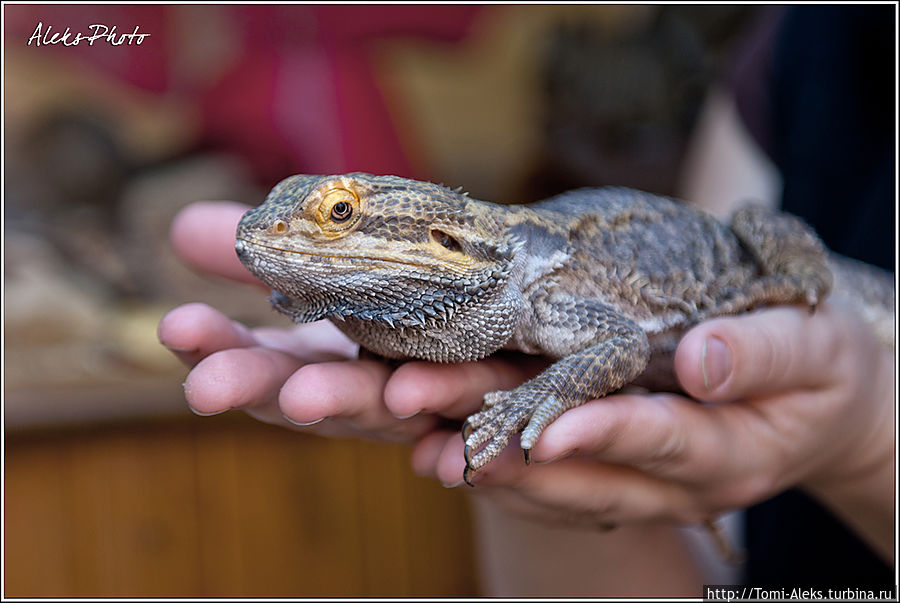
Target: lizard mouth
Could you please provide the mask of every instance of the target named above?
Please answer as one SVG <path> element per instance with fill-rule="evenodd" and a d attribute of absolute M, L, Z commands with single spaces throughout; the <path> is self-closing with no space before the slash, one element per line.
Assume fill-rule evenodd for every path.
<path fill-rule="evenodd" d="M 248 254 L 248 248 L 269 252 L 267 255 L 274 256 L 281 256 L 288 254 L 331 259 L 346 260 L 368 263 L 376 263 L 399 264 L 412 266 L 423 269 L 428 269 L 427 265 L 407 260 L 392 258 L 387 258 L 368 256 L 361 256 L 346 254 L 305 251 L 272 246 L 263 244 L 245 239 L 237 239 L 235 248 L 239 258 L 243 259 Z"/>

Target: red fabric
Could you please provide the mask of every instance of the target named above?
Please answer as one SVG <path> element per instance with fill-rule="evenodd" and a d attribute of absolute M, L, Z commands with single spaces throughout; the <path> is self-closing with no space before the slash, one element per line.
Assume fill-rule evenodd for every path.
<path fill-rule="evenodd" d="M 392 114 L 378 86 L 371 59 L 372 42 L 377 39 L 412 37 L 455 43 L 464 38 L 481 8 L 473 5 L 259 5 L 237 5 L 190 7 L 163 5 L 5 5 L 7 45 L 18 40 L 30 52 L 42 53 L 83 68 L 98 69 L 135 87 L 182 101 L 201 115 L 199 145 L 227 151 L 243 156 L 262 182 L 271 183 L 291 173 L 364 171 L 423 177 L 428 174 L 413 174 L 394 121 L 404 116 Z M 223 33 L 237 58 L 215 82 L 198 84 L 172 76 L 180 59 L 178 44 L 193 35 L 197 24 L 185 23 L 185 15 L 208 16 L 226 24 Z M 140 45 L 111 46 L 107 44 L 27 47 L 27 41 L 39 21 L 61 33 L 66 27 L 89 34 L 90 24 L 116 25 L 118 33 L 130 33 L 137 24 L 141 32 L 152 34 Z"/>

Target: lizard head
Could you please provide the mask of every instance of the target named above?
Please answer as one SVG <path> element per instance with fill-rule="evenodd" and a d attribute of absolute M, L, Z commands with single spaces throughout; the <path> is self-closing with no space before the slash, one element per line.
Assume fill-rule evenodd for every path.
<path fill-rule="evenodd" d="M 269 194 L 263 204 L 244 215 L 238 227 L 236 248 L 239 258 L 252 273 L 275 290 L 274 305 L 300 323 L 326 318 L 371 321 L 393 328 L 400 327 L 438 332 L 473 330 L 472 315 L 487 316 L 492 309 L 515 316 L 513 304 L 521 302 L 517 289 L 509 286 L 516 273 L 515 255 L 519 245 L 501 221 L 502 207 L 470 199 L 467 195 L 438 185 L 390 176 L 377 176 L 360 173 L 336 176 L 292 176 L 279 183 Z M 491 332 L 491 339 L 510 336 Z M 496 316 L 498 326 L 505 318 Z M 508 324 L 501 331 L 512 331 Z"/>

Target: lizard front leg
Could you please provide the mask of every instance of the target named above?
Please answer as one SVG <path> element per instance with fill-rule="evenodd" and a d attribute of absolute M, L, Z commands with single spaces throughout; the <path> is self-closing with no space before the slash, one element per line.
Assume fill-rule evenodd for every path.
<path fill-rule="evenodd" d="M 565 411 L 587 401 L 617 390 L 634 379 L 644 371 L 649 360 L 650 350 L 646 334 L 636 323 L 599 302 L 557 296 L 541 313 L 542 320 L 536 330 L 537 339 L 550 340 L 541 347 L 551 349 L 573 344 L 572 331 L 589 335 L 581 348 L 566 355 L 532 379 L 512 390 L 493 392 L 485 396 L 483 409 L 470 417 L 463 428 L 467 465 L 464 477 L 468 483 L 472 473 L 497 456 L 517 432 L 522 431 L 521 444 L 528 463 L 530 452 L 544 428 Z M 570 333 L 567 343 L 554 338 L 565 332 Z"/>

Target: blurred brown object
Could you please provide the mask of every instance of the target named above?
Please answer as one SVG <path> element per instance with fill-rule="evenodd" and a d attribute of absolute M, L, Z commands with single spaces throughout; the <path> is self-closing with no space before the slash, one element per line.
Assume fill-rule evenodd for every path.
<path fill-rule="evenodd" d="M 435 179 L 451 186 L 463 186 L 476 198 L 500 202 L 529 202 L 580 186 L 614 184 L 672 194 L 689 134 L 707 89 L 734 40 L 757 9 L 744 6 L 605 5 L 505 5 L 487 7 L 463 43 L 452 47 L 421 40 L 381 41 L 376 65 L 380 82 L 395 113 L 403 116 L 399 128 L 412 160 L 432 167 Z"/>
<path fill-rule="evenodd" d="M 598 31 L 611 35 L 638 27 L 654 14 L 655 7 L 636 5 L 510 5 L 487 5 L 464 41 L 451 47 L 426 40 L 392 40 L 379 42 L 376 65 L 380 83 L 395 114 L 402 116 L 397 124 L 412 161 L 428 166 L 434 178 L 452 186 L 462 186 L 476 198 L 502 203 L 522 202 L 520 183 L 527 178 L 540 153 L 542 111 L 540 49 L 557 27 L 567 24 L 587 23 Z"/>
<path fill-rule="evenodd" d="M 522 193 L 531 201 L 581 186 L 619 185 L 673 195 L 686 146 L 710 83 L 716 77 L 733 38 L 757 9 L 745 6 L 688 6 L 662 5 L 636 26 L 611 31 L 587 22 L 561 24 L 543 42 L 541 51 L 542 113 L 543 133 L 540 154 Z"/>
<path fill-rule="evenodd" d="M 106 125 L 117 146 L 137 164 L 145 164 L 176 155 L 189 148 L 197 134 L 197 120 L 185 104 L 175 99 L 168 100 L 129 85 L 99 70 L 88 70 L 60 60 L 58 55 L 47 55 L 10 43 L 5 46 L 5 111 L 7 144 L 17 148 L 31 135 L 56 116 L 65 115 L 94 116 Z"/>
<path fill-rule="evenodd" d="M 183 156 L 192 139 L 186 115 L 175 105 L 168 105 L 94 72 L 68 71 L 63 64 L 13 51 L 6 55 L 6 85 L 16 93 L 7 95 L 5 222 L 5 406 L 7 426 L 143 415 L 186 410 L 178 386 L 185 370 L 156 342 L 155 327 L 163 313 L 179 302 L 227 299 L 236 318 L 271 317 L 260 292 L 202 279 L 181 265 L 168 246 L 168 228 L 177 212 L 191 201 L 222 198 L 256 202 L 262 194 L 236 160 L 221 156 Z M 122 405 L 121 396 L 126 389 L 147 394 L 127 396 L 131 404 Z"/>
<path fill-rule="evenodd" d="M 75 420 L 78 416 L 100 418 L 108 411 L 111 418 L 128 415 L 128 408 L 119 408 L 122 389 L 145 387 L 170 394 L 157 402 L 138 403 L 142 396 L 130 396 L 133 414 L 186 411 L 179 387 L 185 369 L 156 341 L 157 321 L 173 306 L 189 300 L 212 303 L 235 318 L 260 324 L 277 321 L 260 289 L 206 279 L 190 271 L 176 259 L 168 244 L 168 229 L 176 213 L 189 202 L 207 199 L 243 199 L 250 201 L 259 194 L 232 159 L 211 156 L 186 159 L 133 174 L 116 199 L 114 218 L 75 204 L 62 204 L 51 215 L 38 214 L 7 222 L 5 263 L 6 281 L 5 325 L 6 329 L 6 418 L 8 426 Z M 28 218 L 39 219 L 46 216 L 37 228 L 28 228 Z M 102 395 L 106 386 L 110 395 Z"/>

